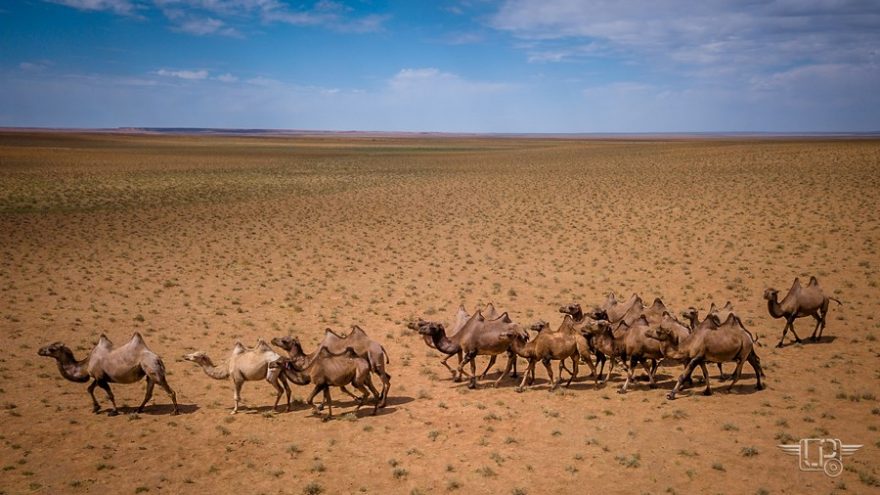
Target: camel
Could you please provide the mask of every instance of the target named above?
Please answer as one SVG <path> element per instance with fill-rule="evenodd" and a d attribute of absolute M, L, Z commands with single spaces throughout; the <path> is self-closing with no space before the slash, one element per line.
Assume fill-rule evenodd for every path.
<path fill-rule="evenodd" d="M 712 395 L 709 379 L 704 366 L 706 362 L 721 363 L 734 361 L 737 365 L 727 390 L 729 393 L 740 377 L 743 364 L 748 361 L 754 370 L 757 382 L 756 390 L 764 389 L 761 379 L 762 373 L 760 362 L 754 350 L 754 341 L 751 336 L 744 328 L 736 315 L 731 314 L 726 321 L 714 328 L 708 327 L 699 329 L 686 335 L 681 331 L 687 329 L 667 314 L 659 326 L 648 331 L 646 336 L 659 340 L 663 355 L 672 359 L 689 361 L 687 367 L 677 381 L 676 385 L 667 395 L 668 400 L 673 400 L 685 381 L 693 372 L 697 365 L 701 367 L 706 378 L 706 388 L 703 392 L 704 395 Z"/>
<path fill-rule="evenodd" d="M 624 383 L 617 392 L 622 394 L 627 392 L 628 386 L 632 380 L 636 364 L 641 363 L 647 373 L 649 381 L 649 388 L 656 388 L 654 376 L 659 362 L 663 357 L 659 342 L 655 339 L 648 338 L 646 334 L 654 325 L 650 321 L 654 315 L 643 314 L 630 325 L 625 321 L 621 322 L 617 330 L 622 333 L 621 356 L 626 367 L 627 377 Z M 652 308 L 658 307 L 657 303 L 660 299 L 656 299 Z M 652 362 L 650 368 L 647 362 L 649 358 Z"/>
<path fill-rule="evenodd" d="M 332 385 L 342 388 L 350 384 L 363 393 L 361 397 L 353 396 L 358 404 L 355 413 L 364 403 L 371 392 L 376 400 L 373 411 L 374 416 L 377 413 L 382 397 L 373 385 L 370 375 L 371 365 L 367 358 L 360 357 L 355 349 L 348 347 L 341 353 L 332 353 L 326 348 L 320 347 L 313 353 L 308 355 L 303 351 L 298 339 L 292 338 L 289 358 L 282 358 L 272 364 L 272 368 L 288 373 L 307 373 L 314 388 L 307 400 L 308 404 L 313 406 L 314 398 L 319 392 L 323 392 L 322 408 L 315 408 L 315 414 L 326 405 L 329 414 L 323 419 L 327 420 L 332 418 L 332 400 L 329 389 Z"/>
<path fill-rule="evenodd" d="M 811 337 L 812 342 L 820 339 L 825 327 L 829 304 L 830 300 L 842 304 L 838 299 L 825 295 L 816 278 L 812 275 L 806 288 L 801 286 L 799 278 L 795 278 L 793 284 L 788 293 L 782 301 L 778 302 L 778 291 L 772 288 L 766 289 L 763 296 L 768 302 L 768 310 L 772 318 L 785 318 L 786 322 L 782 336 L 776 347 L 782 347 L 785 336 L 790 328 L 798 344 L 802 341 L 794 330 L 794 319 L 811 316 L 816 320 L 816 326 Z"/>
<path fill-rule="evenodd" d="M 524 374 L 522 382 L 517 388 L 518 393 L 522 391 L 529 376 L 534 376 L 534 369 L 536 361 L 541 361 L 547 370 L 551 384 L 550 391 L 556 390 L 561 381 L 566 359 L 572 358 L 572 367 L 566 386 L 569 386 L 578 373 L 578 357 L 589 354 L 589 348 L 585 338 L 580 331 L 583 324 L 575 323 L 571 315 L 566 314 L 560 327 L 555 331 L 540 331 L 534 339 L 528 342 L 528 335 L 515 330 L 509 331 L 503 335 L 510 340 L 510 347 L 518 355 L 525 358 L 529 361 L 528 370 Z M 550 363 L 550 360 L 559 360 L 558 377 L 555 380 Z M 547 324 L 540 322 L 536 326 L 548 328 Z"/>
<path fill-rule="evenodd" d="M 61 376 L 72 382 L 84 383 L 93 380 L 87 390 L 93 402 L 93 412 L 98 413 L 101 408 L 93 393 L 96 386 L 105 390 L 112 405 L 112 409 L 108 414 L 115 417 L 119 412 L 109 383 L 131 384 L 146 378 L 146 386 L 145 397 L 136 412 L 142 412 L 147 402 L 151 399 L 155 385 L 162 387 L 171 398 L 173 405 L 173 415 L 177 415 L 179 411 L 175 393 L 167 383 L 165 367 L 161 358 L 148 348 L 140 333 L 135 332 L 127 343 L 115 349 L 110 340 L 102 333 L 97 344 L 84 360 L 76 360 L 71 350 L 60 342 L 56 342 L 39 349 L 38 355 L 55 358 Z"/>
<path fill-rule="evenodd" d="M 289 335 L 288 336 L 276 337 L 271 340 L 272 344 L 286 351 L 290 359 L 305 359 L 309 360 L 315 357 L 322 348 L 320 345 L 313 353 L 303 356 L 302 347 L 297 338 Z M 298 385 L 306 385 L 311 383 L 311 379 L 307 373 L 302 373 L 298 374 L 290 368 L 281 374 Z M 355 400 L 361 400 L 361 398 L 350 392 L 344 385 L 339 388 L 347 395 Z M 323 403 L 318 406 L 318 410 L 323 410 Z"/>
<path fill-rule="evenodd" d="M 270 348 L 261 338 L 253 348 L 245 348 L 240 342 L 236 342 L 228 361 L 223 366 L 216 366 L 205 352 L 198 351 L 185 355 L 183 359 L 198 364 L 209 378 L 220 380 L 232 379 L 234 386 L 234 407 L 230 414 L 236 414 L 240 408 L 241 396 L 241 390 L 245 381 L 256 381 L 264 379 L 276 389 L 276 398 L 273 409 L 277 409 L 282 393 L 286 393 L 287 411 L 290 411 L 290 389 L 285 379 L 280 377 L 278 372 L 271 372 L 268 364 L 282 357 Z"/>
<path fill-rule="evenodd" d="M 715 318 L 719 322 L 724 321 L 728 318 L 730 314 L 735 314 L 732 303 L 729 300 L 722 309 L 717 307 L 714 302 L 711 305 L 706 317 L 701 324 L 699 321 L 699 313 L 696 308 L 690 307 L 681 313 L 684 318 L 688 321 L 688 326 L 691 332 L 704 325 L 712 325 Z M 726 381 L 729 377 L 723 371 L 723 367 L 722 363 L 717 363 L 720 381 Z"/>
<path fill-rule="evenodd" d="M 456 312 L 455 323 L 451 330 L 447 332 L 447 336 L 451 338 L 461 330 L 471 317 L 462 304 Z M 451 373 L 454 381 L 458 382 L 461 378 L 457 371 L 448 365 L 447 361 L 454 356 L 458 356 L 459 366 L 462 361 L 462 354 L 459 350 L 459 352 L 448 354 L 440 361 Z M 489 320 L 496 319 L 499 315 L 494 306 L 490 301 L 482 311 L 485 319 Z M 418 331 L 420 327 L 430 323 L 420 318 L 419 320 L 408 323 L 407 327 L 412 330 Z M 489 371 L 494 365 L 496 361 L 496 355 L 491 355 L 488 365 L 480 375 L 480 379 L 485 378 Z M 430 335 L 424 333 L 423 337 L 427 345 L 432 348 L 436 348 Z M 517 376 L 516 365 L 514 361 L 513 366 L 512 378 Z M 477 311 L 481 311 L 478 307 Z"/>
<path fill-rule="evenodd" d="M 496 386 L 509 373 L 517 357 L 510 350 L 510 338 L 506 335 L 510 332 L 517 333 L 525 333 L 518 325 L 512 322 L 506 312 L 492 320 L 486 320 L 480 311 L 476 311 L 458 333 L 450 337 L 446 333 L 443 325 L 435 322 L 429 322 L 419 327 L 419 334 L 430 336 L 435 347 L 442 352 L 448 354 L 462 352 L 464 357 L 457 370 L 458 375 L 464 374 L 464 366 L 469 363 L 471 368 L 468 388 L 476 388 L 477 380 L 475 360 L 477 355 L 486 355 L 493 356 L 506 352 L 508 356 L 508 362 L 503 374 L 494 382 Z"/>
<path fill-rule="evenodd" d="M 390 386 L 391 375 L 386 370 L 386 364 L 390 363 L 387 352 L 380 343 L 369 338 L 365 331 L 357 325 L 353 325 L 349 334 L 345 336 L 338 335 L 329 328 L 325 329 L 325 336 L 319 346 L 325 348 L 332 353 L 337 354 L 350 347 L 361 357 L 367 359 L 373 372 L 382 380 L 382 392 L 379 407 L 385 407 Z"/>

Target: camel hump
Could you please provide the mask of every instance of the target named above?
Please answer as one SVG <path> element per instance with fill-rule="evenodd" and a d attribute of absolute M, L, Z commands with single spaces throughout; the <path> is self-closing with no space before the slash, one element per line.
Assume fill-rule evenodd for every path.
<path fill-rule="evenodd" d="M 504 312 L 497 319 L 505 323 L 511 323 L 512 321 L 509 316 L 508 312 Z"/>
<path fill-rule="evenodd" d="M 136 331 L 132 334 L 130 341 L 131 342 L 143 344 L 145 343 L 145 342 L 140 332 Z"/>
<path fill-rule="evenodd" d="M 481 310 L 477 310 L 474 316 L 478 322 L 479 320 L 480 322 L 485 321 L 485 317 L 483 315 Z"/>
<path fill-rule="evenodd" d="M 99 339 L 97 345 L 99 347 L 110 348 L 114 347 L 112 342 L 106 335 L 102 333 L 99 337 Z"/>
<path fill-rule="evenodd" d="M 722 309 L 726 310 L 731 311 L 733 310 L 733 306 L 732 302 L 728 300 L 725 305 Z"/>
<path fill-rule="evenodd" d="M 729 313 L 726 319 L 723 323 L 723 325 L 736 324 L 738 319 L 735 314 L 731 312 L 732 313 Z"/>
<path fill-rule="evenodd" d="M 653 302 L 652 305 L 652 306 L 657 307 L 665 307 L 665 305 L 662 300 L 658 297 L 656 297 Z"/>
<path fill-rule="evenodd" d="M 241 342 L 237 341 L 236 341 L 232 351 L 234 355 L 242 354 L 242 353 L 246 352 L 246 348 L 245 347 Z"/>
<path fill-rule="evenodd" d="M 817 286 L 819 283 L 816 277 L 814 276 L 812 276 L 810 277 L 809 286 Z"/>
<path fill-rule="evenodd" d="M 795 287 L 800 287 L 800 285 L 801 285 L 798 277 L 795 277 L 795 278 L 792 285 L 793 289 Z"/>
<path fill-rule="evenodd" d="M 351 334 L 349 335 L 360 334 L 366 336 L 366 332 L 359 326 L 357 324 L 353 324 L 351 328 Z"/>
<path fill-rule="evenodd" d="M 709 313 L 712 313 L 718 310 L 717 306 L 716 305 L 713 300 L 710 306 L 709 311 Z"/>
<path fill-rule="evenodd" d="M 634 323 L 640 323 L 645 325 L 649 325 L 649 322 L 645 314 L 641 315 Z"/>

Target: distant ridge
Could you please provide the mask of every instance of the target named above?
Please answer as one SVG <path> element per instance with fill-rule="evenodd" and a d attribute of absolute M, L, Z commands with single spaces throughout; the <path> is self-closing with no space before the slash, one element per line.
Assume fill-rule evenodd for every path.
<path fill-rule="evenodd" d="M 293 136 L 404 137 L 487 137 L 510 138 L 605 139 L 665 139 L 710 138 L 880 138 L 880 131 L 862 132 L 769 132 L 747 131 L 723 132 L 639 132 L 627 133 L 619 132 L 546 133 L 485 132 L 393 131 L 380 131 L 283 129 L 178 127 L 128 127 L 106 128 L 59 128 L 37 127 L 0 127 L 1 132 L 69 132 L 168 135 L 209 135 L 232 136 Z"/>

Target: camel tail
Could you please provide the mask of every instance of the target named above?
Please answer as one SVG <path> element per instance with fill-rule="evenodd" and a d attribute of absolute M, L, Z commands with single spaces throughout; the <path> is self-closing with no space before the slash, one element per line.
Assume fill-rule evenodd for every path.
<path fill-rule="evenodd" d="M 838 299 L 834 297 L 828 297 L 829 301 L 830 300 L 834 301 L 839 304 L 837 305 L 842 305 L 842 302 Z"/>
<path fill-rule="evenodd" d="M 386 364 L 390 364 L 390 358 L 387 352 L 384 347 L 384 346 L 379 345 L 382 350 L 385 357 L 386 363 Z"/>

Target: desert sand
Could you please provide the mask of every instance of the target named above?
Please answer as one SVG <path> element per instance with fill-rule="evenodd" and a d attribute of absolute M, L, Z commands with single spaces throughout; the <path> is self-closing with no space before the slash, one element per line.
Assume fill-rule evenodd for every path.
<path fill-rule="evenodd" d="M 583 139 L 358 136 L 260 137 L 0 132 L 0 414 L 0 493 L 457 493 L 482 494 L 605 493 L 876 493 L 880 487 L 880 328 L 878 276 L 880 265 L 880 140 L 819 138 Z M 405 324 L 417 316 L 450 322 L 458 305 L 494 304 L 525 325 L 541 318 L 558 327 L 561 303 L 597 304 L 611 291 L 662 300 L 676 310 L 732 301 L 747 327 L 757 335 L 768 389 L 756 392 L 750 367 L 729 395 L 710 366 L 716 394 L 704 398 L 697 387 L 666 400 L 681 367 L 661 367 L 657 390 L 639 381 L 621 396 L 622 369 L 601 389 L 585 376 L 551 394 L 541 365 L 536 386 L 518 395 L 512 378 L 493 389 L 485 379 L 475 391 L 452 381 L 435 351 Z M 266 383 L 247 383 L 243 391 L 245 410 L 231 417 L 232 385 L 210 379 L 181 356 L 200 349 L 221 362 L 234 345 L 293 333 L 312 351 L 327 327 L 343 332 L 356 323 L 384 344 L 391 358 L 389 406 L 372 417 L 367 407 L 354 417 L 354 403 L 334 390 L 336 420 L 324 422 L 301 402 L 311 388 L 295 387 L 293 412 L 273 413 L 274 390 Z M 183 414 L 170 417 L 170 401 L 160 389 L 142 414 L 132 413 L 143 397 L 143 384 L 112 386 L 123 414 L 109 418 L 104 392 L 96 391 L 105 411 L 93 415 L 85 385 L 63 381 L 52 360 L 37 356 L 38 347 L 62 340 L 82 359 L 102 333 L 120 345 L 136 330 L 164 360 Z M 775 348 L 785 322 L 769 318 L 762 292 L 771 286 L 785 293 L 794 278 L 814 275 L 844 306 L 832 305 L 823 341 Z M 797 469 L 797 459 L 775 447 L 807 437 L 832 438 L 864 446 L 845 462 L 839 479 Z M 806 318 L 795 323 L 801 337 L 809 337 L 814 323 Z"/>

